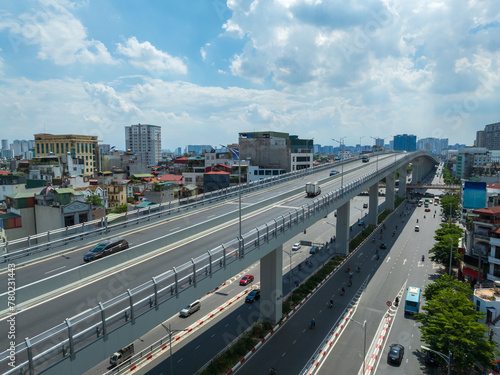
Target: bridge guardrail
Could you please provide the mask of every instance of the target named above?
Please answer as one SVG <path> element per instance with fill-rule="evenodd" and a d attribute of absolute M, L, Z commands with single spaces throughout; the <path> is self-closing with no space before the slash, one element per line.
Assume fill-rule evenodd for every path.
<path fill-rule="evenodd" d="M 346 195 L 378 180 L 378 176 L 394 168 L 394 165 L 387 165 L 354 181 L 307 204 L 258 227 L 242 235 L 242 237 L 221 245 L 183 264 L 153 278 L 149 281 L 93 308 L 76 316 L 67 319 L 62 323 L 15 346 L 16 367 L 8 370 L 5 374 L 32 373 L 46 369 L 75 356 L 77 352 L 96 341 L 104 339 L 109 334 L 138 319 L 147 312 L 170 300 L 225 267 L 252 252 L 259 249 L 261 244 L 267 243 L 289 229 L 302 223 L 308 218 L 318 214 L 322 217 L 322 210 L 340 200 Z M 0 353 L 0 364 L 5 365 L 11 354 L 10 349 Z M 400 159 L 398 164 L 405 165 L 409 156 Z"/>
<path fill-rule="evenodd" d="M 194 202 L 188 198 L 179 202 L 186 202 L 172 208 L 172 202 L 159 204 L 153 207 L 143 208 L 117 215 L 112 219 L 116 224 L 111 224 L 104 218 L 83 223 L 63 228 L 57 229 L 15 240 L 0 243 L 0 263 L 7 263 L 16 261 L 30 255 L 44 253 L 51 249 L 100 233 L 107 233 L 113 229 L 125 228 L 129 225 L 136 224 L 142 221 L 150 221 L 153 217 L 167 216 L 185 212 L 200 205 L 213 203 L 223 199 L 233 198 L 239 195 L 239 185 L 201 195 L 195 198 Z M 266 188 L 275 184 L 284 182 L 334 167 L 337 163 L 330 163 L 311 168 L 304 169 L 283 174 L 256 181 L 250 182 L 240 190 L 242 195 L 254 190 Z"/>

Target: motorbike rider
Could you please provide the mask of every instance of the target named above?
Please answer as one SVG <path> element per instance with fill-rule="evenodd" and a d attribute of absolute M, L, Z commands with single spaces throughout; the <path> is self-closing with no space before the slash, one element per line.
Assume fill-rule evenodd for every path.
<path fill-rule="evenodd" d="M 423 254 L 422 256 L 422 261 L 426 260 L 425 259 L 425 256 Z"/>
<path fill-rule="evenodd" d="M 395 306 L 397 307 L 399 303 L 399 299 L 400 298 L 396 297 L 395 302 Z"/>
<path fill-rule="evenodd" d="M 315 326 L 315 322 L 314 317 L 311 321 L 311 328 L 314 328 Z"/>
<path fill-rule="evenodd" d="M 330 301 L 330 307 L 333 307 L 333 298 L 331 298 Z"/>
<path fill-rule="evenodd" d="M 341 290 L 341 295 L 344 295 L 345 293 L 345 289 L 343 286 Z"/>

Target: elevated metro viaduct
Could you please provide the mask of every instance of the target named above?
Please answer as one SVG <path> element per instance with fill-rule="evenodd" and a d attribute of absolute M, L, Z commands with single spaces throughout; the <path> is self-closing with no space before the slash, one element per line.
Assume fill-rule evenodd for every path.
<path fill-rule="evenodd" d="M 386 179 L 386 209 L 394 209 L 395 197 L 395 173 L 399 170 L 400 176 L 399 196 L 403 198 L 406 188 L 407 166 L 411 161 L 413 168 L 412 181 L 421 181 L 423 176 L 430 171 L 438 161 L 427 152 L 419 151 L 406 155 L 399 159 L 395 158 L 392 164 L 380 169 L 376 166 L 377 170 L 359 180 L 342 187 L 333 200 L 321 196 L 312 203 L 313 207 L 303 219 L 288 227 L 282 232 L 259 243 L 253 251 L 247 252 L 242 247 L 238 259 L 183 290 L 176 293 L 174 298 L 154 306 L 134 319 L 130 319 L 118 329 L 98 337 L 78 350 L 72 350 L 71 346 L 72 338 L 64 340 L 64 344 L 57 349 L 58 354 L 64 356 L 56 364 L 46 370 L 46 374 L 77 374 L 85 372 L 96 364 L 106 359 L 109 354 L 126 345 L 163 322 L 168 317 L 175 315 L 184 306 L 217 287 L 234 275 L 238 273 L 260 260 L 261 288 L 261 302 L 261 318 L 276 323 L 282 318 L 282 286 L 283 244 L 291 239 L 327 215 L 337 210 L 336 243 L 339 250 L 347 255 L 349 251 L 349 223 L 351 199 L 363 191 L 369 188 L 369 203 L 368 224 L 377 226 L 378 192 L 379 180 Z M 24 367 L 24 372 L 36 373 L 32 364 Z"/>

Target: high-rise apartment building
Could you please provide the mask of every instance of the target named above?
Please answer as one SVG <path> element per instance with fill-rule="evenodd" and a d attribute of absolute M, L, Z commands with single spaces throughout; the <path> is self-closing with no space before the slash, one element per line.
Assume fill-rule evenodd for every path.
<path fill-rule="evenodd" d="M 395 135 L 394 138 L 394 150 L 397 151 L 407 151 L 409 152 L 416 151 L 416 136 L 414 135 L 403 134 L 401 135 Z"/>
<path fill-rule="evenodd" d="M 138 125 L 125 126 L 125 131 L 126 149 L 134 153 L 137 157 L 139 161 L 148 166 L 156 166 L 161 159 L 161 128 L 160 126 L 145 124 L 136 124 Z"/>
<path fill-rule="evenodd" d="M 68 153 L 74 158 L 79 158 L 84 160 L 85 168 L 85 175 L 91 175 L 100 170 L 100 167 L 98 155 L 98 143 L 99 141 L 97 136 L 81 135 L 56 135 L 44 133 L 34 134 L 35 140 L 35 156 L 54 155 L 61 156 Z"/>
<path fill-rule="evenodd" d="M 417 149 L 420 150 L 425 150 L 432 153 L 439 155 L 443 153 L 442 152 L 448 148 L 448 139 L 446 138 L 444 139 L 434 138 L 430 137 L 432 138 L 423 138 L 418 140 L 417 143 Z"/>
<path fill-rule="evenodd" d="M 500 150 L 500 122 L 491 124 L 485 126 L 484 131 L 481 130 L 476 132 L 476 147 L 484 147 L 490 150 Z"/>

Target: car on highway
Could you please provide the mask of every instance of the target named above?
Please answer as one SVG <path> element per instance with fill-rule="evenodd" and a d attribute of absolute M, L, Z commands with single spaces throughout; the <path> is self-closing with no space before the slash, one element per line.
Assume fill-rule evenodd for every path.
<path fill-rule="evenodd" d="M 316 254 L 314 253 L 318 252 L 319 248 L 317 246 L 313 246 L 312 248 L 311 246 L 310 253 L 311 254 Z"/>
<path fill-rule="evenodd" d="M 416 225 L 414 230 L 416 231 L 414 232 L 419 232 L 420 229 L 418 225 Z"/>
<path fill-rule="evenodd" d="M 359 220 L 358 223 L 359 226 L 363 226 L 364 224 L 365 223 L 361 220 Z"/>
<path fill-rule="evenodd" d="M 380 249 L 387 249 L 387 244 L 385 243 L 381 243 L 380 245 Z"/>
<path fill-rule="evenodd" d="M 293 243 L 292 250 L 294 251 L 299 250 L 301 248 L 301 244 L 299 243 L 295 243 L 294 245 Z"/>
<path fill-rule="evenodd" d="M 364 203 L 363 206 L 363 208 L 368 208 L 368 204 L 366 203 Z"/>
<path fill-rule="evenodd" d="M 388 363 L 392 363 L 401 364 L 404 354 L 404 348 L 402 345 L 398 344 L 391 344 L 389 350 L 388 356 L 387 359 Z"/>
<path fill-rule="evenodd" d="M 245 301 L 247 303 L 252 303 L 260 299 L 260 289 L 257 289 L 253 290 L 246 296 Z"/>
<path fill-rule="evenodd" d="M 88 262 L 105 257 L 106 256 L 114 254 L 129 247 L 128 243 L 125 239 L 121 237 L 117 237 L 112 239 L 106 240 L 100 242 L 91 249 L 84 254 L 83 259 L 86 262 Z"/>
<path fill-rule="evenodd" d="M 245 275 L 240 281 L 240 285 L 241 285 L 245 286 L 254 281 L 254 276 L 252 275 Z"/>
<path fill-rule="evenodd" d="M 431 211 L 429 207 L 426 207 L 424 211 L 426 212 L 430 212 Z"/>
<path fill-rule="evenodd" d="M 330 172 L 330 176 L 332 176 L 337 174 L 340 172 L 337 170 L 333 170 Z"/>
<path fill-rule="evenodd" d="M 195 312 L 201 309 L 201 302 L 198 300 L 197 300 L 192 303 L 188 305 L 183 309 L 180 312 L 180 316 L 184 317 L 188 317 Z"/>

